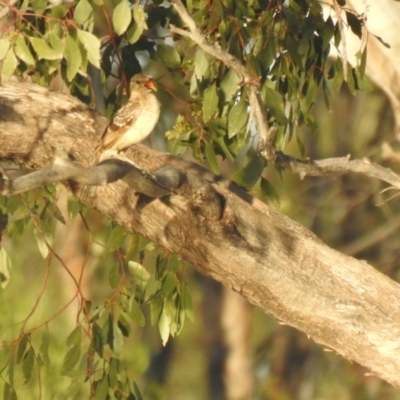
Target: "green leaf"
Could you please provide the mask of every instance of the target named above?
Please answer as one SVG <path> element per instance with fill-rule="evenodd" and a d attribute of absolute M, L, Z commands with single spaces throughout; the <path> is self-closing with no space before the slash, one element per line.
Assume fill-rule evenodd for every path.
<path fill-rule="evenodd" d="M 123 315 L 120 315 L 118 321 L 118 327 L 120 328 L 121 332 L 124 337 L 129 337 L 131 327 Z"/>
<path fill-rule="evenodd" d="M 4 83 L 11 77 L 16 69 L 18 64 L 17 59 L 15 56 L 14 52 L 10 50 L 7 54 L 3 62 L 2 68 L 1 71 L 1 82 Z"/>
<path fill-rule="evenodd" d="M 64 56 L 66 60 L 67 64 L 67 79 L 71 82 L 74 78 L 79 70 L 81 66 L 82 61 L 82 57 L 81 52 L 77 38 L 69 34 L 66 36 Z"/>
<path fill-rule="evenodd" d="M 103 357 L 103 347 L 104 343 L 103 338 L 103 331 L 100 326 L 96 323 L 93 324 L 92 333 L 92 342 L 94 350 L 97 352 L 100 357 Z"/>
<path fill-rule="evenodd" d="M 138 24 L 134 24 L 129 27 L 130 28 L 126 31 L 126 35 L 125 35 L 129 43 L 132 44 L 136 43 L 140 38 L 143 32 L 143 30 Z"/>
<path fill-rule="evenodd" d="M 203 119 L 204 123 L 206 123 L 214 116 L 218 109 L 218 96 L 216 84 L 213 84 L 205 90 L 204 94 L 203 109 Z"/>
<path fill-rule="evenodd" d="M 286 122 L 286 118 L 284 112 L 284 105 L 282 95 L 275 90 L 271 88 L 270 89 L 267 85 L 263 85 L 262 92 L 265 104 L 275 118 L 278 123 L 284 125 Z"/>
<path fill-rule="evenodd" d="M 146 15 L 142 7 L 140 7 L 139 3 L 135 3 L 133 7 L 133 16 L 136 23 L 142 31 L 147 30 Z"/>
<path fill-rule="evenodd" d="M 76 217 L 76 216 L 84 207 L 83 203 L 79 200 L 74 197 L 70 196 L 69 196 L 67 200 L 67 206 L 69 218 L 72 219 Z"/>
<path fill-rule="evenodd" d="M 279 197 L 278 193 L 273 185 L 268 181 L 264 178 L 262 176 L 260 185 L 261 193 L 264 197 L 265 197 L 270 201 L 278 205 L 279 207 L 280 200 L 279 202 Z"/>
<path fill-rule="evenodd" d="M 119 361 L 116 357 L 112 357 L 109 364 L 108 377 L 109 382 L 109 386 L 112 388 L 117 388 L 118 386 L 118 373 Z"/>
<path fill-rule="evenodd" d="M 57 400 L 69 400 L 73 399 L 76 400 L 80 398 L 79 395 L 84 389 L 84 385 L 81 379 L 76 379 L 71 382 L 71 383 L 66 390 L 58 394 L 54 399 Z"/>
<path fill-rule="evenodd" d="M 221 82 L 220 89 L 223 94 L 225 103 L 230 101 L 238 91 L 241 80 L 240 78 L 233 69 L 230 69 L 224 77 Z"/>
<path fill-rule="evenodd" d="M 0 247 L 0 287 L 4 289 L 8 284 L 10 280 L 10 274 L 12 266 L 11 260 L 8 255 L 6 251 L 3 247 Z"/>
<path fill-rule="evenodd" d="M 182 308 L 185 312 L 186 316 L 193 322 L 194 322 L 194 313 L 193 302 L 191 294 L 186 284 L 182 283 L 181 295 L 182 301 L 181 299 Z"/>
<path fill-rule="evenodd" d="M 12 400 L 17 400 L 17 395 L 14 388 L 8 383 L 7 382 L 4 384 L 3 399 Z"/>
<path fill-rule="evenodd" d="M 80 326 L 81 325 L 79 325 L 74 328 L 74 329 L 69 335 L 67 338 L 66 343 L 68 347 L 74 345 L 78 344 L 81 342 L 82 334 L 82 330 Z"/>
<path fill-rule="evenodd" d="M 135 395 L 135 400 L 143 400 L 143 398 L 137 385 L 134 381 L 133 383 Z M 130 398 L 129 400 L 131 400 Z"/>
<path fill-rule="evenodd" d="M 208 163 L 214 173 L 217 174 L 219 173 L 219 169 L 215 153 L 215 150 L 211 143 L 207 142 L 205 144 L 205 155 Z"/>
<path fill-rule="evenodd" d="M 0 39 L 0 60 L 2 60 L 6 55 L 10 47 L 10 43 L 9 39 L 2 38 L 4 39 Z"/>
<path fill-rule="evenodd" d="M 96 381 L 94 387 L 95 385 L 95 396 L 96 400 L 106 400 L 108 397 L 108 380 L 106 375 L 104 375 L 101 380 Z"/>
<path fill-rule="evenodd" d="M 18 347 L 16 361 L 17 364 L 23 359 L 28 343 L 30 336 L 31 335 L 28 335 L 24 334 L 18 345 Z"/>
<path fill-rule="evenodd" d="M 63 51 L 53 49 L 49 45 L 44 39 L 40 38 L 30 37 L 30 41 L 36 53 L 37 53 L 38 59 L 55 60 L 57 60 L 62 59 L 63 55 Z"/>
<path fill-rule="evenodd" d="M 163 345 L 165 346 L 168 340 L 170 333 L 171 317 L 166 311 L 165 307 L 164 307 L 159 320 L 159 330 Z"/>
<path fill-rule="evenodd" d="M 134 300 L 133 295 L 132 298 L 133 300 L 131 306 L 130 314 L 129 314 L 131 317 L 138 325 L 143 327 L 145 324 L 145 318 L 143 313 L 138 303 Z"/>
<path fill-rule="evenodd" d="M 80 0 L 75 9 L 74 15 L 74 19 L 77 23 L 80 26 L 85 30 L 89 32 L 93 32 L 94 20 L 94 16 L 93 9 L 91 5 L 88 1 L 89 0 Z"/>
<path fill-rule="evenodd" d="M 157 45 L 157 54 L 162 64 L 171 69 L 176 69 L 180 66 L 181 62 L 181 58 L 177 50 L 173 47 L 168 45 L 160 44 L 161 45 Z"/>
<path fill-rule="evenodd" d="M 124 342 L 122 332 L 120 328 L 116 322 L 114 322 L 112 326 L 112 335 L 113 339 L 110 345 L 111 349 L 112 349 L 114 354 L 118 357 L 121 355 Z"/>
<path fill-rule="evenodd" d="M 196 50 L 194 62 L 195 68 L 194 73 L 197 78 L 201 80 L 209 67 L 209 59 L 207 55 L 199 48 Z"/>
<path fill-rule="evenodd" d="M 129 270 L 133 277 L 136 284 L 143 284 L 143 285 L 147 284 L 148 280 L 149 280 L 150 276 L 149 272 L 140 264 L 136 262 L 132 261 L 128 261 L 128 266 Z"/>
<path fill-rule="evenodd" d="M 53 243 L 53 235 L 52 237 L 46 224 L 41 224 L 42 230 L 43 231 L 39 231 L 36 227 L 33 231 L 34 237 L 38 246 L 38 248 L 43 258 L 47 258 L 47 257 L 49 253 L 49 248 Z"/>
<path fill-rule="evenodd" d="M 265 167 L 265 161 L 262 157 L 256 156 L 241 170 L 236 173 L 233 177 L 233 181 L 242 186 L 248 188 L 252 188 L 256 183 L 260 177 Z"/>
<path fill-rule="evenodd" d="M 21 36 L 17 36 L 14 45 L 14 50 L 15 54 L 17 57 L 28 65 L 34 65 L 35 63 L 34 57 L 32 55 L 23 37 Z M 0 60 L 1 58 L 1 53 L 0 55 Z"/>
<path fill-rule="evenodd" d="M 50 363 L 49 352 L 49 342 L 50 344 L 49 336 L 49 332 L 46 330 L 45 330 L 42 336 L 42 341 L 39 350 L 39 354 L 40 358 L 43 363 L 44 364 L 48 364 Z"/>
<path fill-rule="evenodd" d="M 78 37 L 87 53 L 88 60 L 96 67 L 100 69 L 100 47 L 101 43 L 99 39 L 89 32 L 87 32 L 78 29 L 77 34 L 78 32 Z"/>
<path fill-rule="evenodd" d="M 104 250 L 105 254 L 109 252 L 114 251 L 120 247 L 124 242 L 127 236 L 127 232 L 126 231 L 123 227 L 119 226 L 116 226 L 112 231 L 110 235 L 107 240 Z"/>
<path fill-rule="evenodd" d="M 64 358 L 61 370 L 61 375 L 64 376 L 66 375 L 75 367 L 79 360 L 81 352 L 81 343 L 78 343 L 69 348 Z"/>
<path fill-rule="evenodd" d="M 235 136 L 245 125 L 247 121 L 249 113 L 248 112 L 248 105 L 243 96 L 240 101 L 234 105 L 229 113 L 228 122 L 228 137 L 231 138 Z"/>
<path fill-rule="evenodd" d="M 115 31 L 119 36 L 123 34 L 127 29 L 132 19 L 132 13 L 128 5 L 127 0 L 122 0 L 115 8 L 113 13 L 112 20 Z"/>
<path fill-rule="evenodd" d="M 161 290 L 164 297 L 168 297 L 173 290 L 174 289 L 177 287 L 177 284 L 175 275 L 170 273 L 167 273 L 163 281 Z"/>
<path fill-rule="evenodd" d="M 58 37 L 58 35 L 53 32 L 50 32 L 46 34 L 46 40 L 47 42 L 53 50 L 57 52 L 59 55 L 58 59 L 62 59 L 62 58 L 64 54 L 65 44 L 65 40 Z"/>
<path fill-rule="evenodd" d="M 329 43 L 334 35 L 335 31 L 335 25 L 330 15 L 326 20 L 325 23 L 324 28 L 322 32 L 323 46 L 324 50 L 329 44 Z"/>
<path fill-rule="evenodd" d="M 32 347 L 30 347 L 25 355 L 23 362 L 22 369 L 23 370 L 24 382 L 25 384 L 29 382 L 31 378 L 34 365 L 35 357 L 34 351 Z"/>
<path fill-rule="evenodd" d="M 113 289 L 117 287 L 121 281 L 120 268 L 118 264 L 115 264 L 111 269 L 109 275 L 109 282 L 112 289 L 113 287 Z"/>
<path fill-rule="evenodd" d="M 156 279 L 154 275 L 151 275 L 148 281 L 146 286 L 144 300 L 147 301 L 149 300 L 159 292 L 161 288 L 161 283 L 160 281 Z"/>

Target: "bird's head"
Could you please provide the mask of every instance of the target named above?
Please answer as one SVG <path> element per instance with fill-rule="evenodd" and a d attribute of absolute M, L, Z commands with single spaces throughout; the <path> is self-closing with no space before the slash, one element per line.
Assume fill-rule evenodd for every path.
<path fill-rule="evenodd" d="M 148 75 L 143 73 L 140 73 L 135 75 L 131 78 L 130 85 L 130 91 L 145 87 L 146 88 L 151 89 L 149 90 L 157 91 L 156 87 L 152 78 Z"/>

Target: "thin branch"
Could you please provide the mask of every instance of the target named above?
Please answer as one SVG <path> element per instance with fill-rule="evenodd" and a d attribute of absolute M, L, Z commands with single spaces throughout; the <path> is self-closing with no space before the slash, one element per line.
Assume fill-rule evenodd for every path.
<path fill-rule="evenodd" d="M 351 160 L 350 156 L 337 158 L 332 158 L 314 161 L 304 161 L 285 155 L 281 152 L 277 152 L 277 162 L 280 166 L 289 168 L 295 173 L 299 174 L 302 179 L 306 176 L 321 176 L 333 173 L 344 173 L 349 172 L 358 173 L 371 178 L 376 178 L 389 184 L 395 188 L 400 190 L 400 176 L 391 170 L 374 163 L 365 158 L 361 160 Z"/>

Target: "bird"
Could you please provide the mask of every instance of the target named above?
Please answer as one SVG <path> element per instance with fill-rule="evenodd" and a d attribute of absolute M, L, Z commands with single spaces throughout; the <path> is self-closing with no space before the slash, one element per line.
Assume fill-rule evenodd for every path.
<path fill-rule="evenodd" d="M 157 90 L 152 79 L 149 75 L 142 73 L 134 75 L 131 79 L 129 89 L 129 99 L 126 105 L 119 109 L 114 117 L 109 124 L 95 149 L 96 157 L 95 165 L 108 158 L 120 158 L 120 153 L 132 146 L 145 140 L 153 130 L 158 121 L 160 114 L 160 104 L 153 92 Z"/>

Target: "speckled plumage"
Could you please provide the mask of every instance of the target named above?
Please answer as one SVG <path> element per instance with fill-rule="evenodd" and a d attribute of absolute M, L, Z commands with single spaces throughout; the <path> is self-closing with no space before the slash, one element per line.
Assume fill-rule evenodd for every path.
<path fill-rule="evenodd" d="M 131 146 L 145 140 L 153 130 L 159 118 L 160 112 L 160 105 L 156 97 L 151 91 L 156 89 L 149 75 L 143 74 L 137 74 L 131 79 L 130 86 L 130 97 L 126 105 L 121 108 L 110 123 L 102 137 L 100 142 L 96 148 L 97 163 L 108 158 L 118 157 L 118 153 L 125 150 Z"/>

